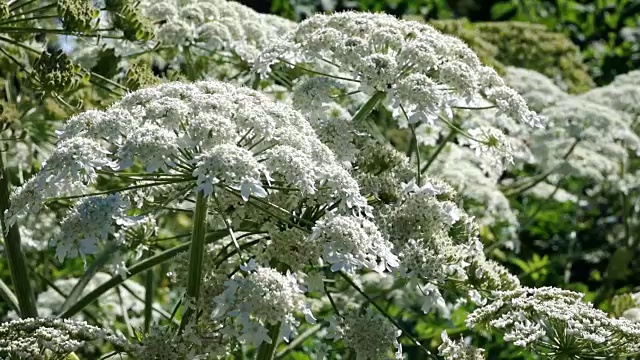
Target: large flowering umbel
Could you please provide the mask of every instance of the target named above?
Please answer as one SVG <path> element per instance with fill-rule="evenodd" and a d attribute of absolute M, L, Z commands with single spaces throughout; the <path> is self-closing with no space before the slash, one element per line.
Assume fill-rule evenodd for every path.
<path fill-rule="evenodd" d="M 568 98 L 570 96 L 554 83 L 553 80 L 533 70 L 513 67 L 507 67 L 504 77 L 505 82 L 521 94 L 526 101 L 528 106 L 535 111 L 541 111 L 546 107 L 552 105 L 557 102 Z"/>
<path fill-rule="evenodd" d="M 450 118 L 452 106 L 464 104 L 473 99 L 485 99 L 516 120 L 529 125 L 540 125 L 540 120 L 537 115 L 528 109 L 524 100 L 516 91 L 508 87 L 493 69 L 482 65 L 476 54 L 462 41 L 454 37 L 444 35 L 430 26 L 422 23 L 399 20 L 389 15 L 380 14 L 346 12 L 330 15 L 316 15 L 300 23 L 295 30 L 282 40 L 265 50 L 256 61 L 255 71 L 265 74 L 270 72 L 270 65 L 284 61 L 289 64 L 314 63 L 341 75 L 343 81 L 359 83 L 360 90 L 368 94 L 387 94 L 394 108 L 400 108 L 407 114 L 410 123 L 423 122 L 432 124 L 440 117 Z"/>
<path fill-rule="evenodd" d="M 595 88 L 579 96 L 581 98 L 589 102 L 594 102 L 631 115 L 636 122 L 640 117 L 640 88 L 637 84 L 633 83 L 633 77 L 621 77 L 622 80 L 606 86 Z"/>
<path fill-rule="evenodd" d="M 104 111 L 91 110 L 72 117 L 59 132 L 60 141 L 38 174 L 12 195 L 12 206 L 5 215 L 11 225 L 28 211 L 37 211 L 46 198 L 85 197 L 99 189 L 97 179 L 103 177 L 124 182 L 125 186 L 114 192 L 121 192 L 120 198 L 107 198 L 89 197 L 77 205 L 85 212 L 67 217 L 63 227 L 83 231 L 65 231 L 65 241 L 71 248 L 82 244 L 93 247 L 97 239 L 106 237 L 115 224 L 125 228 L 139 207 L 163 206 L 188 196 L 192 189 L 224 199 L 234 198 L 242 204 L 251 197 L 276 197 L 280 188 L 298 202 L 307 197 L 345 213 L 360 213 L 368 209 L 365 198 L 360 195 L 357 183 L 337 161 L 331 151 L 320 142 L 312 128 L 298 112 L 283 104 L 276 103 L 256 91 L 228 84 L 212 81 L 192 84 L 169 83 L 133 92 Z M 162 186 L 165 191 L 176 192 L 176 196 L 159 196 L 154 189 Z M 65 247 L 59 255 L 75 255 L 77 251 Z M 107 209 L 105 213 L 84 211 L 97 208 Z"/>
<path fill-rule="evenodd" d="M 549 129 L 534 131 L 529 138 L 531 151 L 537 163 L 546 171 L 558 173 L 564 175 L 577 176 L 601 182 L 607 180 L 619 180 L 621 170 L 620 166 L 626 162 L 630 153 L 637 153 L 640 148 L 640 138 L 633 132 L 631 120 L 628 115 L 611 108 L 588 101 L 582 96 L 561 101 L 552 106 L 548 107 L 542 112 L 549 121 Z"/>
<path fill-rule="evenodd" d="M 100 340 L 106 341 L 126 350 L 133 350 L 133 346 L 129 345 L 125 340 L 94 326 L 89 325 L 84 322 L 65 319 L 47 318 L 29 318 L 6 322 L 0 325 L 0 357 L 36 360 L 50 359 L 43 350 L 48 351 L 55 356 L 62 358 L 80 348 L 87 342 Z"/>
<path fill-rule="evenodd" d="M 532 348 L 542 354 L 553 356 L 561 354 L 568 359 L 600 358 L 635 353 L 639 350 L 640 326 L 625 319 L 610 318 L 603 312 L 581 301 L 583 294 L 551 287 L 541 288 L 521 288 L 510 291 L 497 291 L 492 294 L 493 301 L 473 312 L 467 319 L 467 326 L 478 326 L 502 332 L 505 340 L 521 347 Z"/>

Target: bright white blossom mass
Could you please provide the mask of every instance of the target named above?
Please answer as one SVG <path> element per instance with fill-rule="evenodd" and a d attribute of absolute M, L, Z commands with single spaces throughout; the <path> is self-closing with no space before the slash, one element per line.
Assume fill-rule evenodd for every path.
<path fill-rule="evenodd" d="M 271 71 L 270 66 L 280 62 L 291 65 L 312 66 L 316 63 L 324 63 L 324 67 L 334 67 L 334 71 L 351 74 L 350 78 L 339 80 L 359 83 L 359 90 L 370 95 L 380 92 L 386 94 L 395 108 L 402 108 L 408 117 L 409 123 L 424 122 L 432 124 L 440 118 L 451 119 L 451 110 L 457 106 L 464 106 L 479 97 L 485 99 L 513 118 L 531 126 L 538 126 L 541 120 L 535 113 L 529 110 L 523 98 L 514 90 L 508 87 L 493 69 L 482 64 L 475 53 L 462 41 L 454 37 L 445 35 L 426 24 L 410 21 L 399 20 L 389 15 L 347 12 L 330 15 L 316 15 L 302 22 L 281 42 L 266 49 L 256 60 L 255 71 L 266 76 Z"/>
<path fill-rule="evenodd" d="M 0 54 L 5 82 L 0 99 L 0 205 L 3 234 L 0 245 L 7 260 L 0 268 L 0 359 L 43 360 L 125 356 L 133 360 L 414 359 L 476 360 L 512 356 L 515 348 L 533 359 L 583 359 L 637 356 L 640 351 L 640 301 L 631 286 L 617 287 L 636 272 L 640 222 L 640 129 L 640 76 L 637 70 L 616 77 L 611 84 L 577 94 L 554 85 L 566 81 L 559 73 L 553 80 L 528 66 L 538 52 L 512 54 L 499 43 L 513 35 L 486 29 L 476 35 L 473 22 L 426 23 L 380 13 L 342 12 L 311 15 L 299 22 L 256 11 L 233 0 L 99 1 L 60 0 L 41 8 L 37 1 L 0 0 Z M 299 16 L 299 4 L 274 1 L 273 9 Z M 561 57 L 552 63 L 563 69 L 574 64 Z M 565 289 L 586 289 L 587 295 Z"/>

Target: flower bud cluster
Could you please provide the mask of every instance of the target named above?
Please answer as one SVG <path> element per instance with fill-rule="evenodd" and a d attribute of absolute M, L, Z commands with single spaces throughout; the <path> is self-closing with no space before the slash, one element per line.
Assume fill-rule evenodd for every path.
<path fill-rule="evenodd" d="M 99 14 L 99 10 L 94 7 L 88 0 L 57 0 L 58 11 L 61 16 L 61 20 L 63 25 L 66 30 L 77 32 L 83 32 L 91 30 L 92 22 Z"/>
<path fill-rule="evenodd" d="M 39 88 L 46 93 L 56 93 L 60 94 L 76 88 L 80 84 L 82 77 L 80 74 L 81 67 L 73 62 L 60 49 L 52 53 L 44 52 L 33 62 L 33 80 L 37 82 Z"/>
<path fill-rule="evenodd" d="M 147 41 L 152 39 L 154 35 L 153 21 L 142 14 L 138 3 L 132 0 L 105 0 L 105 9 L 111 13 L 111 21 L 114 28 L 122 31 L 124 38 L 130 41 Z"/>

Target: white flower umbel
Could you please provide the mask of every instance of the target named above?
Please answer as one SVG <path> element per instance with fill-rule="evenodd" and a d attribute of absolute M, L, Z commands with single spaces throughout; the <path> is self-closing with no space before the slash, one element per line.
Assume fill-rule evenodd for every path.
<path fill-rule="evenodd" d="M 310 309 L 305 302 L 304 294 L 306 289 L 300 286 L 296 278 L 290 273 L 283 274 L 272 268 L 259 266 L 253 260 L 240 268 L 247 273 L 243 276 L 237 276 L 225 283 L 226 288 L 223 293 L 213 299 L 217 306 L 212 315 L 214 317 L 229 316 L 235 320 L 227 326 L 235 328 L 239 335 L 238 339 L 254 346 L 258 346 L 263 342 L 271 343 L 278 340 L 271 338 L 268 334 L 267 326 L 279 325 L 281 335 L 287 342 L 299 324 L 294 315 L 300 313 L 304 314 L 308 322 L 314 323 L 315 319 Z"/>
<path fill-rule="evenodd" d="M 126 340 L 94 326 L 89 325 L 85 322 L 66 319 L 48 318 L 28 318 L 6 322 L 0 325 L 0 354 L 13 358 L 28 360 L 43 360 L 51 358 L 43 351 L 48 350 L 55 357 L 63 358 L 82 347 L 87 342 L 100 340 L 109 342 L 126 351 L 132 351 L 136 348 L 128 344 Z"/>
<path fill-rule="evenodd" d="M 193 174 L 197 179 L 198 186 L 196 190 L 203 191 L 206 195 L 210 195 L 213 191 L 213 186 L 221 182 L 230 183 L 239 180 L 239 186 L 243 200 L 248 200 L 251 194 L 260 197 L 265 197 L 267 194 L 260 181 L 261 175 L 266 172 L 266 168 L 255 159 L 252 152 L 246 149 L 230 144 L 216 146 L 196 156 L 196 169 Z"/>
<path fill-rule="evenodd" d="M 632 70 L 630 72 L 616 76 L 611 84 L 612 85 L 616 86 L 627 85 L 633 85 L 637 86 L 640 85 L 640 70 Z"/>
<path fill-rule="evenodd" d="M 356 269 L 367 268 L 380 272 L 390 269 L 397 268 L 399 264 L 397 256 L 391 252 L 393 245 L 380 233 L 375 224 L 364 218 L 349 216 L 334 216 L 316 223 L 311 237 L 312 241 L 318 241 L 323 250 L 323 257 L 331 266 L 332 271 L 344 270 L 348 273 L 353 273 Z"/>
<path fill-rule="evenodd" d="M 640 86 L 633 84 L 611 84 L 606 86 L 595 88 L 579 96 L 583 100 L 603 105 L 616 110 L 630 115 L 636 123 L 640 118 Z"/>
<path fill-rule="evenodd" d="M 469 264 L 467 260 L 476 256 L 477 252 L 470 245 L 476 242 L 475 234 L 458 233 L 452 237 L 450 231 L 454 225 L 462 224 L 461 217 L 463 211 L 451 202 L 438 200 L 434 195 L 427 192 L 411 192 L 406 194 L 402 202 L 394 206 L 390 206 L 381 211 L 380 218 L 384 225 L 384 231 L 397 250 L 401 265 L 400 270 L 409 276 L 416 279 L 427 279 L 437 283 L 441 283 L 452 277 L 466 278 L 465 269 Z"/>
<path fill-rule="evenodd" d="M 99 250 L 98 243 L 107 240 L 108 237 L 115 232 L 116 226 L 116 222 L 126 217 L 125 213 L 129 205 L 118 193 L 113 195 L 92 197 L 84 199 L 71 209 L 65 218 L 61 221 L 61 232 L 53 239 L 52 244 L 56 249 L 56 255 L 59 261 L 63 261 L 67 257 L 75 258 L 80 254 L 83 258 L 87 255 L 95 254 Z"/>
<path fill-rule="evenodd" d="M 489 159 L 478 158 L 471 149 L 454 144 L 450 144 L 429 169 L 429 173 L 436 174 L 448 182 L 459 191 L 461 197 L 465 199 L 465 208 L 470 214 L 475 216 L 478 223 L 483 226 L 490 226 L 499 225 L 507 228 L 507 232 L 515 232 L 518 224 L 517 218 L 506 197 L 499 189 L 498 180 L 502 173 L 495 167 L 491 167 Z"/>
<path fill-rule="evenodd" d="M 640 148 L 640 138 L 632 131 L 631 120 L 628 115 L 611 108 L 589 101 L 583 97 L 567 99 L 547 108 L 542 112 L 549 121 L 549 128 L 533 132 L 529 138 L 531 151 L 537 163 L 546 171 L 566 175 L 589 178 L 598 182 L 609 181 L 619 181 L 620 171 L 620 166 L 627 161 L 630 153 L 637 153 Z"/>
<path fill-rule="evenodd" d="M 521 347 L 532 348 L 548 356 L 563 354 L 571 359 L 598 358 L 602 356 L 622 356 L 626 354 L 635 353 L 640 349 L 640 326 L 625 319 L 610 318 L 607 314 L 582 301 L 583 294 L 551 287 L 541 288 L 522 288 L 510 291 L 497 291 L 492 294 L 493 301 L 471 313 L 467 319 L 467 325 L 471 327 L 478 326 L 492 330 L 503 332 L 505 340 Z"/>
<path fill-rule="evenodd" d="M 274 224 L 278 226 L 306 214 L 316 214 L 303 222 L 305 234 L 295 240 L 300 243 L 311 234 L 315 221 L 323 217 L 324 209 L 329 208 L 337 214 L 359 215 L 369 213 L 368 201 L 362 196 L 357 182 L 319 139 L 310 125 L 300 113 L 253 90 L 219 82 L 211 81 L 191 84 L 169 83 L 133 92 L 103 111 L 94 110 L 73 117 L 59 132 L 61 140 L 39 173 L 11 195 L 12 206 L 5 215 L 11 224 L 29 212 L 37 213 L 47 201 L 79 199 L 63 221 L 61 234 L 54 239 L 58 259 L 94 254 L 106 244 L 125 245 L 134 250 L 143 239 L 129 239 L 133 231 L 125 231 L 145 220 L 143 214 L 166 216 L 166 208 L 191 210 L 195 190 L 213 198 L 209 203 L 218 215 L 211 220 L 223 228 L 238 227 L 246 220 L 267 233 Z M 393 259 L 383 243 L 351 254 L 341 253 L 345 257 L 380 253 L 382 257 Z M 320 257 L 337 255 L 310 251 L 290 267 L 318 262 Z M 116 266 L 122 274 L 126 273 L 126 255 Z M 274 248 L 264 252 L 270 254 L 285 254 L 273 240 Z M 271 256 L 267 261 L 281 256 Z"/>
<path fill-rule="evenodd" d="M 336 341 L 342 339 L 345 346 L 355 351 L 357 360 L 376 360 L 389 359 L 391 350 L 395 348 L 395 359 L 402 359 L 402 347 L 397 338 L 401 335 L 401 331 L 399 330 L 384 317 L 369 307 L 362 314 L 358 311 L 351 311 L 342 317 L 332 319 L 329 329 L 328 337 Z"/>
<path fill-rule="evenodd" d="M 450 119 L 452 109 L 458 106 L 468 106 L 469 100 L 481 98 L 496 106 L 503 112 L 525 124 L 536 126 L 540 124 L 540 118 L 527 108 L 525 101 L 516 91 L 508 87 L 493 69 L 482 65 L 476 54 L 461 40 L 441 33 L 425 23 L 400 20 L 390 15 L 352 12 L 346 12 L 329 15 L 316 15 L 302 22 L 280 42 L 270 45 L 256 60 L 254 71 L 265 75 L 272 71 L 271 65 L 282 61 L 289 65 L 298 65 L 317 74 L 317 68 L 333 66 L 333 73 L 347 74 L 335 78 L 347 83 L 359 83 L 359 90 L 379 100 L 386 94 L 392 107 L 401 109 L 407 113 L 410 123 L 421 122 L 432 124 L 440 118 Z"/>
<path fill-rule="evenodd" d="M 259 51 L 267 45 L 272 39 L 294 27 L 294 23 L 286 19 L 271 15 L 261 14 L 248 7 L 232 1 L 220 0 L 175 0 L 159 2 L 148 0 L 142 0 L 139 5 L 144 15 L 156 22 L 156 40 L 167 46 L 174 46 L 178 45 L 188 47 L 192 46 L 195 50 L 204 49 L 211 52 L 222 51 L 233 54 L 248 63 L 253 62 Z"/>
<path fill-rule="evenodd" d="M 539 112 L 559 101 L 569 98 L 569 95 L 555 84 L 553 80 L 542 74 L 532 70 L 513 67 L 507 67 L 504 77 L 505 82 L 519 93 L 526 101 L 528 106 L 535 111 Z"/>
<path fill-rule="evenodd" d="M 439 355 L 443 356 L 447 360 L 484 360 L 485 358 L 483 349 L 478 349 L 468 344 L 461 338 L 460 340 L 456 341 L 451 340 L 445 330 L 442 330 L 441 336 L 442 344 L 438 347 Z"/>

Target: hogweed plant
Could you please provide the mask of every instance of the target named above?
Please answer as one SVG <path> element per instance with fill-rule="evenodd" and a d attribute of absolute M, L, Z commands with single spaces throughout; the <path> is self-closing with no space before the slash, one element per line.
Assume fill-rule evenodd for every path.
<path fill-rule="evenodd" d="M 468 308 L 467 328 L 484 339 L 487 332 L 543 357 L 565 359 L 636 354 L 640 326 L 625 319 L 610 318 L 572 292 L 554 288 L 528 289 L 502 265 L 486 256 L 479 228 L 504 222 L 516 227 L 515 214 L 502 218 L 510 206 L 496 185 L 502 170 L 536 152 L 525 150 L 530 134 L 551 131 L 563 150 L 567 140 L 594 141 L 603 137 L 612 144 L 636 148 L 637 137 L 631 136 L 619 115 L 595 105 L 560 99 L 553 107 L 536 87 L 536 107 L 551 119 L 552 129 L 540 129 L 547 121 L 527 107 L 525 100 L 459 39 L 443 35 L 430 26 L 382 15 L 351 13 L 315 16 L 297 25 L 273 18 L 242 22 L 259 16 L 230 1 L 144 4 L 141 15 L 162 19 L 154 32 L 160 44 L 171 44 L 188 63 L 188 48 L 202 42 L 254 64 L 254 79 L 270 79 L 287 89 L 288 94 L 281 103 L 256 90 L 215 80 L 156 84 L 127 94 L 104 110 L 90 110 L 71 116 L 57 132 L 57 143 L 37 173 L 10 194 L 0 194 L 4 204 L 3 225 L 5 232 L 41 213 L 64 212 L 50 241 L 61 264 L 80 257 L 87 268 L 83 278 L 49 284 L 63 294 L 35 300 L 25 292 L 15 301 L 22 319 L 0 324 L 0 356 L 12 359 L 60 359 L 81 353 L 88 341 L 132 359 L 274 359 L 301 348 L 312 358 L 372 360 L 404 357 L 403 346 L 419 350 L 421 358 L 483 359 L 484 351 L 443 331 L 436 345 L 420 341 L 403 320 L 403 312 L 418 310 L 424 319 L 451 319 L 454 311 Z M 408 154 L 398 151 L 377 133 L 371 114 L 386 111 L 411 133 L 413 150 Z M 153 267 L 170 267 L 171 290 L 179 298 L 171 312 L 153 305 Z M 470 174 L 487 179 L 476 184 L 478 202 L 494 202 L 484 218 L 477 219 L 464 209 L 462 187 Z M 112 316 L 93 321 L 107 330 L 81 321 L 92 320 L 91 303 L 122 305 Z M 261 24 L 294 28 L 279 40 L 258 36 Z M 122 297 L 122 288 L 145 303 L 143 322 L 128 318 L 135 310 L 135 299 Z M 190 232 L 163 238 L 183 215 L 188 215 Z M 178 244 L 155 253 L 149 245 L 168 239 Z M 148 272 L 144 295 L 132 277 Z M 406 309 L 393 313 L 388 308 L 402 300 Z M 36 306 L 47 307 L 46 318 L 37 318 Z M 113 276 L 106 278 L 100 270 L 107 266 Z M 92 22 L 70 22 L 85 29 Z M 126 331 L 115 325 L 123 317 Z M 596 132 L 583 128 L 597 122 Z M 460 178 L 460 167 L 472 169 Z M 123 4 L 107 1 L 106 8 Z"/>

